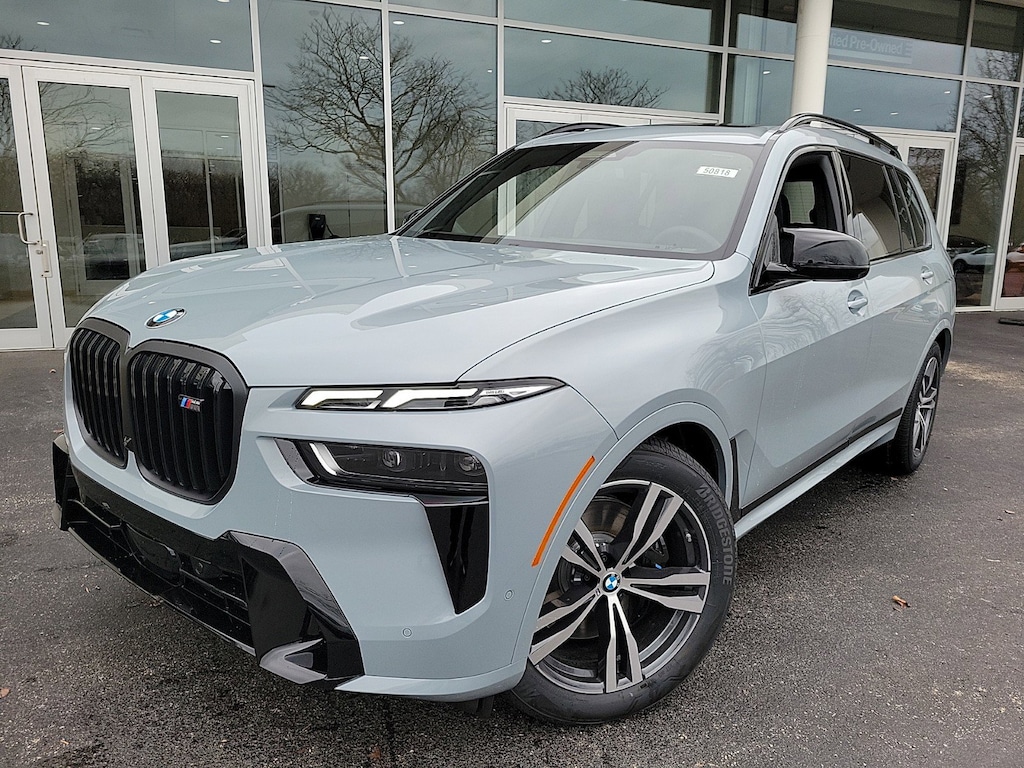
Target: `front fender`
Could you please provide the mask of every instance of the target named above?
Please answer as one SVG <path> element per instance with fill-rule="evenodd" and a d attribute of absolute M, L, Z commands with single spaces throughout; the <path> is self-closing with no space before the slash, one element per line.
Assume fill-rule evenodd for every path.
<path fill-rule="evenodd" d="M 721 489 L 727 499 L 731 498 L 737 481 L 735 456 L 730 448 L 730 440 L 724 423 L 717 413 L 703 405 L 695 403 L 678 403 L 658 409 L 641 420 L 624 434 L 602 457 L 598 457 L 575 489 L 567 488 L 569 500 L 548 539 L 539 564 L 535 566 L 536 577 L 519 632 L 513 656 L 514 663 L 525 667 L 537 619 L 552 576 L 560 559 L 562 546 L 566 542 L 592 499 L 611 474 L 631 452 L 653 435 L 666 428 L 682 423 L 694 424 L 703 427 L 711 434 L 723 461 L 726 488 Z"/>

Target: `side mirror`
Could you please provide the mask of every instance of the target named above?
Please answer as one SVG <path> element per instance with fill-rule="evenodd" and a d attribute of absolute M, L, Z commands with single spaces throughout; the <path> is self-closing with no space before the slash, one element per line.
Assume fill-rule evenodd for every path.
<path fill-rule="evenodd" d="M 860 279 L 869 274 L 870 258 L 865 246 L 856 238 L 836 231 L 812 228 L 783 228 L 781 232 L 781 263 L 772 263 L 765 266 L 762 273 L 763 279 L 769 282 L 780 282 L 786 280 L 817 280 L 846 281 Z"/>

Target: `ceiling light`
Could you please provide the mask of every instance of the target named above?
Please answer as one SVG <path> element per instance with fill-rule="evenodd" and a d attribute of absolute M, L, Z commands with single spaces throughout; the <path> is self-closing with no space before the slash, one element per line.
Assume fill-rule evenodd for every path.
<path fill-rule="evenodd" d="M 492 69 L 487 69 L 486 72 L 489 73 L 493 73 L 494 70 Z"/>
<path fill-rule="evenodd" d="M 543 44 L 548 44 L 552 42 L 552 39 L 542 39 L 539 41 Z"/>
<path fill-rule="evenodd" d="M 393 21 L 394 26 L 395 25 L 404 25 L 405 23 L 405 21 L 400 20 L 397 20 Z"/>
<path fill-rule="evenodd" d="M 36 24 L 40 26 L 49 26 L 51 22 L 45 21 L 37 21 Z"/>
<path fill-rule="evenodd" d="M 862 111 L 862 109 L 860 108 L 857 108 L 853 109 L 853 111 L 854 113 L 858 113 Z"/>
<path fill-rule="evenodd" d="M 364 61 L 369 60 L 370 57 L 366 55 L 360 55 L 358 59 Z"/>
<path fill-rule="evenodd" d="M 943 93 L 948 95 L 952 93 L 951 92 L 950 90 L 945 90 Z"/>
<path fill-rule="evenodd" d="M 209 42 L 213 44 L 221 44 L 223 40 L 217 39 L 210 39 Z"/>
<path fill-rule="evenodd" d="M 763 70 L 762 73 L 762 75 L 766 75 L 771 74 L 771 70 Z"/>
<path fill-rule="evenodd" d="M 898 112 L 889 112 L 890 116 L 896 116 L 900 113 Z"/>

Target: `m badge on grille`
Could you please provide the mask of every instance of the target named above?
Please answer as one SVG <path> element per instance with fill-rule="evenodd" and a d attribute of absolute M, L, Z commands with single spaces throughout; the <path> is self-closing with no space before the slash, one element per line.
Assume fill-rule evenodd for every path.
<path fill-rule="evenodd" d="M 179 404 L 181 408 L 198 413 L 201 411 L 203 400 L 183 395 L 179 395 Z"/>

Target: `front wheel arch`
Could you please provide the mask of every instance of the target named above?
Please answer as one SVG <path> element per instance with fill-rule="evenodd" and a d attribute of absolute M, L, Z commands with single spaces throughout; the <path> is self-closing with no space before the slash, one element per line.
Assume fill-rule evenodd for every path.
<path fill-rule="evenodd" d="M 587 507 L 569 535 L 554 542 L 559 562 L 546 586 L 540 617 L 531 626 L 531 649 L 524 676 L 511 694 L 514 704 L 535 717 L 559 723 L 596 723 L 626 715 L 657 703 L 692 671 L 708 651 L 728 611 L 735 573 L 735 536 L 728 507 L 714 479 L 692 458 L 664 440 L 648 441 L 632 451 L 587 500 Z"/>

